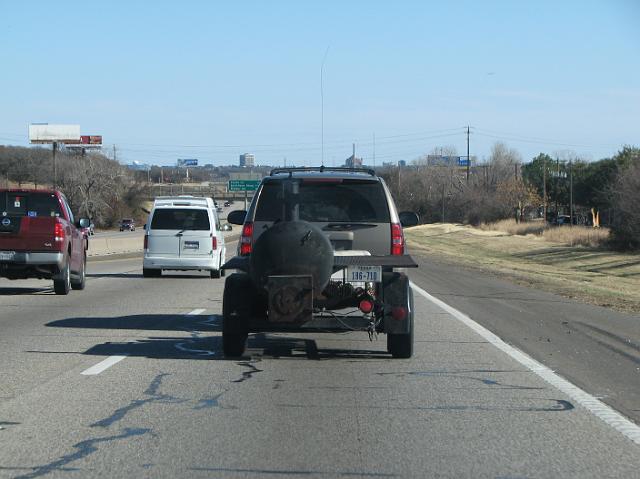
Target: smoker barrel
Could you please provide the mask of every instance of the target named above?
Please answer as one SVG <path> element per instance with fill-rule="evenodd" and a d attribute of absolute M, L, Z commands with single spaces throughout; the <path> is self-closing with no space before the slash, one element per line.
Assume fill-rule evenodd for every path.
<path fill-rule="evenodd" d="M 333 270 L 333 250 L 329 240 L 319 228 L 314 225 L 304 221 L 286 221 L 275 224 L 261 235 L 255 242 L 250 259 L 250 274 L 255 285 L 260 288 L 266 288 L 269 276 L 276 275 L 311 275 L 314 291 L 322 291 L 328 283 Z"/>

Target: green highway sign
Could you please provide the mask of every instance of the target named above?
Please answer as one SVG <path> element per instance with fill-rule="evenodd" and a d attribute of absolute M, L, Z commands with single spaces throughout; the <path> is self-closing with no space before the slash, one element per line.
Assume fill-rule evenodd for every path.
<path fill-rule="evenodd" d="M 256 191 L 261 181 L 262 180 L 228 180 L 228 192 L 245 191 Z"/>

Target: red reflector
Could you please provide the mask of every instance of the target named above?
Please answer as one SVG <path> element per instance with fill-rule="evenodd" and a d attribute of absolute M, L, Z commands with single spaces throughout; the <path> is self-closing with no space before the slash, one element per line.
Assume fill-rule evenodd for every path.
<path fill-rule="evenodd" d="M 404 320 L 407 316 L 407 309 L 403 307 L 397 306 L 392 308 L 392 316 L 394 320 L 399 320 L 397 321 Z"/>
<path fill-rule="evenodd" d="M 61 223 L 57 222 L 56 221 L 54 228 L 54 233 L 55 241 L 58 242 L 63 242 L 65 238 L 65 234 L 63 225 Z"/>
<path fill-rule="evenodd" d="M 212 249 L 215 251 L 217 248 L 217 239 L 214 235 L 212 238 Z"/>
<path fill-rule="evenodd" d="M 143 249 L 147 250 L 148 248 L 148 235 L 145 235 L 144 238 L 144 242 Z"/>
<path fill-rule="evenodd" d="M 391 255 L 404 255 L 404 247 L 405 243 L 404 239 L 403 232 L 401 225 L 397 223 L 393 223 L 391 226 Z"/>
<path fill-rule="evenodd" d="M 250 254 L 252 250 L 253 223 L 249 222 L 243 225 L 242 233 L 240 240 L 240 255 L 245 256 Z"/>
<path fill-rule="evenodd" d="M 373 310 L 374 306 L 373 302 L 372 301 L 367 299 L 364 299 L 360 301 L 359 306 L 360 311 L 364 313 L 369 313 Z"/>

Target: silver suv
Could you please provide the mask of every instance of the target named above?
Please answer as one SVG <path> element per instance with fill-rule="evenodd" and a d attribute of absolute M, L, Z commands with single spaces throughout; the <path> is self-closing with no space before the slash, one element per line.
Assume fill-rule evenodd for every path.
<path fill-rule="evenodd" d="M 331 331 L 360 330 L 368 332 L 370 338 L 382 332 L 387 334 L 387 349 L 395 357 L 411 357 L 413 348 L 413 299 L 407 275 L 395 269 L 418 266 L 406 252 L 402 227 L 418 224 L 417 214 L 408 212 L 398 214 L 386 184 L 372 169 L 320 168 L 275 169 L 262 181 L 248 211 L 233 211 L 228 216 L 228 222 L 243 225 L 237 255 L 222 268 L 240 270 L 226 279 L 223 303 L 223 345 L 226 356 L 236 356 L 244 354 L 248 332 L 269 331 Z"/>

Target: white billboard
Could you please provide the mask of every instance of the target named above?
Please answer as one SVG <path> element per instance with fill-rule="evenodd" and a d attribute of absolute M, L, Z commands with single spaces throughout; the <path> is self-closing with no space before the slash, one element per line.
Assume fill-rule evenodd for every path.
<path fill-rule="evenodd" d="M 30 143 L 49 143 L 58 142 L 63 143 L 67 142 L 78 143 L 80 142 L 80 125 L 45 124 L 29 124 L 29 139 Z"/>

